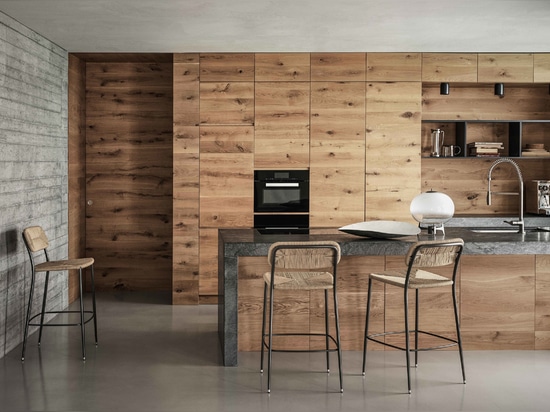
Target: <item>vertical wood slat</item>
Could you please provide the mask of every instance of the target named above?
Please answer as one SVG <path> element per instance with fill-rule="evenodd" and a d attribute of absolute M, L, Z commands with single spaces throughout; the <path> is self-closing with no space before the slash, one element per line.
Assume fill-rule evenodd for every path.
<path fill-rule="evenodd" d="M 535 308 L 535 350 L 546 350 L 550 349 L 550 256 L 546 255 L 536 255 L 536 285 Z"/>
<path fill-rule="evenodd" d="M 535 347 L 535 319 L 533 315 L 535 310 L 535 255 L 520 255 L 476 256 L 464 255 L 462 259 L 461 286 L 461 321 L 462 335 L 465 342 L 465 349 L 470 350 L 520 349 L 532 351 Z"/>
<path fill-rule="evenodd" d="M 197 304 L 199 300 L 199 213 L 199 121 L 200 117 L 199 104 L 199 54 L 175 54 L 174 59 L 174 116 L 173 195 L 173 257 L 172 280 L 172 304 Z"/>
<path fill-rule="evenodd" d="M 172 126 L 172 88 L 173 68 L 172 63 L 87 63 L 86 67 L 87 89 L 86 109 L 87 113 L 86 153 L 87 199 L 93 203 L 87 205 L 86 239 L 88 252 L 96 259 L 96 287 L 101 290 L 171 290 L 172 246 L 172 155 L 173 151 Z"/>
<path fill-rule="evenodd" d="M 314 82 L 312 86 L 311 109 L 310 164 L 310 227 L 343 226 L 351 222 L 362 221 L 364 216 L 365 182 L 365 84 L 361 82 Z"/>
<path fill-rule="evenodd" d="M 309 141 L 310 107 L 310 82 L 257 82 L 255 86 L 255 149 L 254 164 L 255 168 L 309 168 Z"/>
<path fill-rule="evenodd" d="M 367 102 L 366 111 L 367 132 L 366 139 L 366 220 L 400 220 L 413 222 L 409 208 L 410 203 L 414 197 L 420 193 L 421 160 L 420 156 L 421 144 L 420 138 L 421 120 L 421 82 L 408 82 L 390 83 L 372 82 L 367 84 L 366 98 Z"/>
<path fill-rule="evenodd" d="M 550 53 L 540 53 L 538 54 L 534 54 L 533 58 L 534 60 L 534 83 L 550 83 Z"/>

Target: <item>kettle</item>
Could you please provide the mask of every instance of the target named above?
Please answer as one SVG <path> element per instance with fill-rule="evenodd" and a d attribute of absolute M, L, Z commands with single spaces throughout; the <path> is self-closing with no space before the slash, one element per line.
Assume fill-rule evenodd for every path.
<path fill-rule="evenodd" d="M 443 147 L 444 137 L 444 131 L 441 129 L 431 129 L 431 144 L 432 148 L 431 157 L 440 157 L 442 148 Z"/>

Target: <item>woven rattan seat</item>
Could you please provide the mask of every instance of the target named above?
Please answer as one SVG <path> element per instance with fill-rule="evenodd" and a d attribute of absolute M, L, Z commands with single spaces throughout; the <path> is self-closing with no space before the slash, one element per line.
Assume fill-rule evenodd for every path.
<path fill-rule="evenodd" d="M 373 273 L 369 274 L 368 293 L 363 354 L 363 375 L 365 375 L 367 348 L 368 340 L 406 352 L 408 392 L 411 393 L 410 370 L 410 352 L 415 351 L 415 367 L 418 363 L 418 351 L 441 349 L 453 346 L 458 346 L 462 371 L 463 382 L 465 383 L 465 373 L 456 294 L 456 279 L 458 271 L 458 266 L 464 244 L 463 239 L 418 241 L 411 246 L 405 258 L 405 269 L 388 271 L 380 273 Z M 372 288 L 373 280 L 404 289 L 404 315 L 405 331 L 392 331 L 375 334 L 369 334 L 369 328 Z M 452 294 L 456 331 L 456 338 L 452 338 L 419 329 L 419 289 L 446 287 L 449 288 Z M 418 346 L 418 334 L 426 334 L 447 342 L 443 345 L 422 348 Z M 415 290 L 416 297 L 415 304 L 415 326 L 413 330 L 409 329 L 408 304 L 408 290 Z M 449 278 L 432 272 L 426 269 L 452 265 L 454 274 Z M 405 334 L 405 347 L 394 345 L 383 338 L 388 335 L 401 334 Z M 414 333 L 414 348 L 410 346 L 410 333 Z M 386 294 L 384 299 L 388 299 L 390 295 Z"/>
<path fill-rule="evenodd" d="M 339 329 L 338 306 L 336 291 L 336 271 L 341 255 L 339 244 L 331 241 L 321 242 L 275 242 L 268 251 L 268 262 L 271 270 L 263 275 L 264 285 L 263 318 L 262 327 L 261 370 L 263 373 L 264 357 L 264 349 L 268 350 L 268 368 L 267 391 L 271 391 L 271 375 L 272 353 L 277 351 L 286 352 L 326 352 L 327 371 L 329 371 L 329 352 L 337 352 L 338 358 L 340 385 L 340 391 L 343 391 L 340 337 Z M 296 291 L 314 291 L 319 290 L 324 291 L 325 315 L 325 333 L 273 333 L 273 325 L 275 290 Z M 325 338 L 325 349 L 311 349 L 273 348 L 273 336 L 320 336 Z M 329 315 L 328 290 L 333 290 L 335 327 L 336 331 L 333 337 L 329 332 Z M 269 316 L 266 318 L 269 299 Z"/>
<path fill-rule="evenodd" d="M 32 226 L 23 230 L 23 239 L 28 252 L 31 264 L 31 279 L 22 353 L 22 360 L 24 360 L 30 326 L 39 326 L 38 346 L 41 344 L 43 326 L 81 326 L 82 358 L 86 359 L 85 342 L 85 324 L 94 320 L 95 342 L 97 346 L 97 325 L 95 291 L 93 266 L 95 260 L 90 257 L 51 261 L 48 254 L 49 241 L 41 226 Z M 46 311 L 46 305 L 50 272 L 57 271 L 67 272 L 71 270 L 79 271 L 79 296 L 80 310 L 73 310 Z M 33 298 L 37 273 L 45 273 L 41 312 L 31 316 Z M 83 271 L 86 267 L 90 269 L 90 273 L 93 310 L 84 310 L 83 295 Z M 79 315 L 79 320 L 73 323 L 58 323 L 53 321 L 45 323 L 45 314 L 60 314 L 62 313 L 74 313 Z M 42 262 L 36 264 L 34 259 L 40 259 L 39 254 L 43 254 Z M 31 323 L 35 318 L 39 318 L 39 323 Z"/>

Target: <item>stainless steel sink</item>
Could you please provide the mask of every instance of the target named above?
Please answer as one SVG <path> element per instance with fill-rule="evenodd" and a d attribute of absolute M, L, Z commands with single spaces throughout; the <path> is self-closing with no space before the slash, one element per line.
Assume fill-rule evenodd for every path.
<path fill-rule="evenodd" d="M 516 228 L 475 228 L 470 230 L 473 232 L 476 233 L 518 233 L 518 229 Z M 537 227 L 535 228 L 527 228 L 526 227 L 525 232 L 550 232 L 550 227 Z"/>
<path fill-rule="evenodd" d="M 498 228 L 488 228 L 486 229 L 472 229 L 471 231 L 475 233 L 518 233 L 518 229 Z"/>

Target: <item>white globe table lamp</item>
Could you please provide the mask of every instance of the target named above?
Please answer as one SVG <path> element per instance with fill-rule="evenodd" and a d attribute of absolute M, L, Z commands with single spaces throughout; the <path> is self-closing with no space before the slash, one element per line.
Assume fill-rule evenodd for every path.
<path fill-rule="evenodd" d="M 455 210 L 454 203 L 450 197 L 443 193 L 430 190 L 415 197 L 410 204 L 410 212 L 414 219 L 421 224 L 418 226 L 427 226 L 428 232 L 430 234 L 436 234 L 437 231 L 441 231 L 444 235 L 444 223 L 451 219 Z"/>

